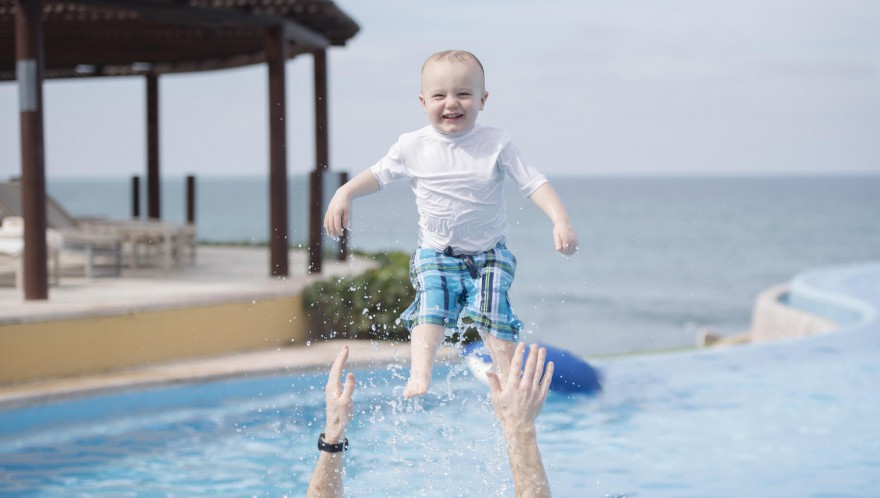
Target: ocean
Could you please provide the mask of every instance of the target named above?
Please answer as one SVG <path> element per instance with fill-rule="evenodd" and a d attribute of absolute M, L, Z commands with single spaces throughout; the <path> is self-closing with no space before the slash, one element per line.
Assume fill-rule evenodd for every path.
<path fill-rule="evenodd" d="M 517 277 L 510 295 L 513 306 L 526 325 L 526 340 L 541 340 L 588 357 L 690 347 L 701 330 L 727 335 L 747 331 L 754 299 L 762 289 L 788 280 L 799 271 L 820 266 L 880 260 L 880 176 L 822 177 L 550 177 L 569 210 L 581 243 L 576 256 L 562 257 L 553 248 L 550 221 L 527 199 L 523 199 L 510 185 L 506 193 L 510 230 L 508 245 L 518 258 Z M 197 179 L 196 226 L 200 241 L 261 243 L 268 239 L 268 178 L 256 177 L 201 177 Z M 417 240 L 417 217 L 412 193 L 404 182 L 353 203 L 351 245 L 368 251 L 391 250 L 412 251 Z M 75 216 L 129 217 L 132 208 L 128 178 L 84 179 L 48 179 L 48 192 Z M 306 244 L 306 180 L 301 177 L 292 177 L 289 189 L 292 242 Z M 185 210 L 184 178 L 168 178 L 162 185 L 162 218 L 182 222 Z"/>

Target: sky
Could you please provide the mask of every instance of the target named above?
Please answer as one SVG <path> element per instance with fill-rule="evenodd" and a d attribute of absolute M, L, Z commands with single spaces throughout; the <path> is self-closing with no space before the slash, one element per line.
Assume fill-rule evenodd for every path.
<path fill-rule="evenodd" d="M 484 64 L 489 97 L 479 123 L 508 129 L 518 147 L 532 164 L 549 175 L 750 175 L 880 174 L 880 3 L 875 0 L 664 0 L 556 0 L 549 2 L 514 0 L 463 1 L 337 0 L 337 4 L 358 22 L 362 30 L 346 45 L 329 51 L 330 168 L 358 173 L 381 157 L 400 134 L 428 124 L 417 100 L 421 64 L 428 55 L 441 49 L 460 48 L 474 52 Z M 268 174 L 267 71 L 265 65 L 211 72 L 163 76 L 160 80 L 160 155 L 162 176 Z M 145 84 L 143 77 L 48 80 L 44 87 L 46 175 L 53 178 L 143 175 L 146 167 Z M 292 176 L 314 169 L 312 57 L 300 56 L 287 63 L 288 169 Z M 20 175 L 17 85 L 13 82 L 0 83 L 0 178 Z"/>

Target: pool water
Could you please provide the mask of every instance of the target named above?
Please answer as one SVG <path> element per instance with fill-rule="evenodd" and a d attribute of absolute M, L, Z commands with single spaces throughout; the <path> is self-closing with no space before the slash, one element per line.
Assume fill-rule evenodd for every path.
<path fill-rule="evenodd" d="M 880 486 L 880 332 L 875 318 L 862 320 L 840 333 L 771 345 L 622 358 L 596 363 L 604 375 L 604 391 L 595 397 L 551 395 L 539 420 L 539 442 L 555 497 L 706 497 L 877 497 Z M 317 456 L 316 439 L 323 426 L 323 373 L 233 380 L 124 393 L 0 412 L 0 496 L 303 496 Z M 483 384 L 475 380 L 461 362 L 438 366 L 432 392 L 420 401 L 403 401 L 400 395 L 407 370 L 396 364 L 357 372 L 356 416 L 348 435 L 351 445 L 346 457 L 347 496 L 434 497 L 513 496 L 513 490 L 503 446 Z M 880 267 L 873 266 L 874 278 L 854 277 L 850 280 L 880 296 Z"/>

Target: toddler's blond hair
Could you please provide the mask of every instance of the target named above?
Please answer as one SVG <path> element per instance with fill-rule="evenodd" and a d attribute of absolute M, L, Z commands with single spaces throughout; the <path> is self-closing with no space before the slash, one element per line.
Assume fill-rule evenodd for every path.
<path fill-rule="evenodd" d="M 427 58 L 422 67 L 422 73 L 424 73 L 424 69 L 429 63 L 445 61 L 452 62 L 457 62 L 467 64 L 476 63 L 477 67 L 479 67 L 485 87 L 485 72 L 482 64 L 476 56 L 470 52 L 462 50 L 445 50 L 433 54 Z"/>

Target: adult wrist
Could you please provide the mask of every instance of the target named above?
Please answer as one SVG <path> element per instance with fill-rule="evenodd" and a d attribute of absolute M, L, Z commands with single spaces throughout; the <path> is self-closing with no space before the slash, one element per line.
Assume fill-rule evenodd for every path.
<path fill-rule="evenodd" d="M 341 442 L 345 439 L 345 429 L 336 427 L 326 426 L 323 433 L 325 442 L 333 444 Z"/>
<path fill-rule="evenodd" d="M 534 423 L 509 423 L 501 425 L 506 439 L 510 440 L 515 438 L 519 439 L 536 438 L 536 428 Z"/>

